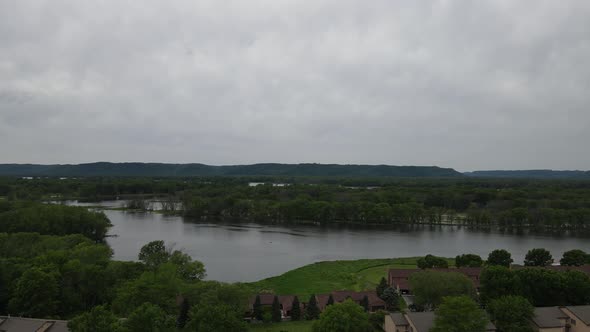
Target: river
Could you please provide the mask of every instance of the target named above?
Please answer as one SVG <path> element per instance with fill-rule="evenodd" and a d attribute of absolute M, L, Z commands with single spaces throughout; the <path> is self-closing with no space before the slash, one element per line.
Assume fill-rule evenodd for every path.
<path fill-rule="evenodd" d="M 532 248 L 545 248 L 551 251 L 557 262 L 565 250 L 576 249 L 590 251 L 590 237 L 582 237 L 569 234 L 545 234 L 505 232 L 498 230 L 477 230 L 459 226 L 368 227 L 327 227 L 296 225 L 263 225 L 252 223 L 206 223 L 190 221 L 178 216 L 169 216 L 158 213 L 143 213 L 113 210 L 104 210 L 113 225 L 108 242 L 114 251 L 114 258 L 120 260 L 136 260 L 140 248 L 149 241 L 162 240 L 205 264 L 208 279 L 230 282 L 243 281 L 254 281 L 281 274 L 292 269 L 315 262 L 329 260 L 422 256 L 430 253 L 439 256 L 452 257 L 464 253 L 480 254 L 484 259 L 492 249 L 503 248 L 511 252 L 516 263 L 522 263 L 526 252 Z M 122 206 L 122 201 L 100 203 L 105 206 Z"/>

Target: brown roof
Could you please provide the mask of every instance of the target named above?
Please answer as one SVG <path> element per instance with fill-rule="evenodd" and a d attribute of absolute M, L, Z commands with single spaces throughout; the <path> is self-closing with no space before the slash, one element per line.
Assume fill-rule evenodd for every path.
<path fill-rule="evenodd" d="M 586 325 L 590 325 L 590 305 L 581 305 L 579 306 L 567 306 L 566 308 L 572 312 L 579 319 L 583 321 Z"/>
<path fill-rule="evenodd" d="M 434 312 L 408 312 L 406 315 L 408 318 L 416 328 L 415 332 L 428 332 L 432 328 L 434 324 L 435 314 Z M 496 331 L 496 327 L 489 320 L 486 327 L 486 331 Z"/>
<path fill-rule="evenodd" d="M 559 319 L 569 317 L 557 307 L 536 307 L 534 310 L 534 316 L 532 320 L 537 327 L 542 328 L 546 328 L 563 327 L 566 325 Z"/>
<path fill-rule="evenodd" d="M 390 317 L 391 317 L 393 321 L 396 326 L 408 326 L 409 324 L 405 317 L 403 313 L 399 312 L 395 312 L 397 313 L 390 313 Z"/>
<path fill-rule="evenodd" d="M 329 298 L 329 294 L 320 294 L 316 296 L 318 304 L 318 308 L 319 307 L 321 311 L 323 311 L 327 305 L 327 303 Z"/>
<path fill-rule="evenodd" d="M 291 310 L 293 301 L 295 296 L 291 295 L 278 295 L 279 302 L 282 306 L 283 310 L 287 311 Z M 275 294 L 259 294 L 261 302 L 261 305 L 266 305 L 271 306 L 274 301 Z M 252 309 L 256 299 L 256 296 L 254 296 L 249 299 L 249 304 Z"/>
<path fill-rule="evenodd" d="M 0 331 L 15 332 L 34 332 L 38 331 L 49 332 L 68 332 L 67 321 L 60 320 L 42 319 L 0 316 Z"/>
<path fill-rule="evenodd" d="M 411 286 L 408 279 L 412 274 L 423 271 L 450 272 L 454 272 L 463 274 L 472 280 L 476 288 L 480 288 L 480 275 L 483 268 L 475 268 L 466 267 L 462 268 L 437 268 L 424 270 L 420 269 L 390 269 L 388 273 L 390 283 L 394 286 L 401 289 L 405 289 L 410 290 Z"/>
<path fill-rule="evenodd" d="M 362 291 L 358 292 L 352 291 L 335 291 L 331 293 L 333 297 L 335 302 L 338 303 L 342 302 L 349 298 L 356 302 L 360 302 L 366 295 L 369 301 L 369 306 L 384 306 L 385 302 L 377 296 L 376 291 Z"/>

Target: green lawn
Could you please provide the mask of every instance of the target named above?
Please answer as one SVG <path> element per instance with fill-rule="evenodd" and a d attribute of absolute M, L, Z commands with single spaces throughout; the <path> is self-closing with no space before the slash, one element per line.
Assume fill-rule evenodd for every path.
<path fill-rule="evenodd" d="M 286 272 L 282 275 L 265 279 L 260 281 L 246 284 L 251 287 L 254 293 L 263 292 L 271 292 L 277 294 L 287 294 L 298 295 L 303 302 L 312 294 L 328 293 L 337 290 L 352 290 L 356 291 L 374 289 L 382 277 L 387 277 L 387 271 L 392 268 L 415 268 L 417 257 L 409 258 L 363 259 L 359 260 L 319 262 Z M 449 260 L 449 264 L 453 264 L 455 260 Z"/>
<path fill-rule="evenodd" d="M 269 324 L 249 324 L 249 331 L 264 332 L 311 332 L 312 321 L 298 321 L 296 322 L 285 322 Z"/>

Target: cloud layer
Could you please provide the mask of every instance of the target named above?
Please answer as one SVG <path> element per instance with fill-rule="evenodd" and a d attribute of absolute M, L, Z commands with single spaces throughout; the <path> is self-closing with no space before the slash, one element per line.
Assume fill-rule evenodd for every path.
<path fill-rule="evenodd" d="M 96 161 L 149 161 L 224 164 L 267 162 L 299 162 L 437 165 L 461 170 L 535 168 L 590 169 L 590 3 L 586 0 L 559 2 L 547 0 L 441 1 L 351 1 L 347 0 L 317 1 L 276 0 L 226 1 L 129 1 L 0 0 L 0 162 L 69 163 Z"/>

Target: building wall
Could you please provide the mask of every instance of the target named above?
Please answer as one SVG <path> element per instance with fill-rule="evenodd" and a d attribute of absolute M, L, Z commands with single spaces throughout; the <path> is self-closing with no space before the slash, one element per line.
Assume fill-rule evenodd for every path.
<path fill-rule="evenodd" d="M 387 332 L 396 332 L 395 329 L 396 328 L 395 323 L 394 323 L 392 318 L 388 315 L 385 316 L 384 327 L 384 331 Z"/>
<path fill-rule="evenodd" d="M 565 329 L 561 327 L 556 327 L 558 328 L 540 328 L 536 331 L 541 332 L 564 332 L 565 330 Z"/>
<path fill-rule="evenodd" d="M 588 326 L 581 320 L 571 312 L 571 311 L 566 308 L 561 308 L 561 309 L 564 313 L 570 317 L 570 326 L 571 324 L 570 332 L 590 332 L 590 326 Z M 575 320 L 576 321 L 575 326 L 571 320 Z"/>
<path fill-rule="evenodd" d="M 403 326 L 397 327 L 394 322 L 392 318 L 388 315 L 386 315 L 384 324 L 383 328 L 385 332 L 406 332 L 408 331 L 406 326 Z"/>

